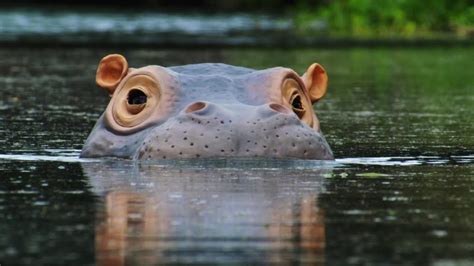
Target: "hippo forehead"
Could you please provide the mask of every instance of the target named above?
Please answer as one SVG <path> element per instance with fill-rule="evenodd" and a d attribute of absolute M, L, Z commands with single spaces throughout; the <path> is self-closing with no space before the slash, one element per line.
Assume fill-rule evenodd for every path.
<path fill-rule="evenodd" d="M 221 63 L 202 63 L 200 64 L 194 64 L 178 66 L 168 67 L 168 69 L 174 71 L 174 72 L 191 76 L 206 76 L 210 75 L 231 76 L 239 76 L 243 75 L 250 74 L 256 71 L 254 69 L 237 66 L 230 65 Z"/>
<path fill-rule="evenodd" d="M 218 63 L 207 63 L 170 67 L 167 69 L 176 75 L 172 75 L 178 80 L 178 86 L 181 92 L 181 102 L 186 103 L 196 101 L 216 101 L 222 104 L 229 103 L 240 103 L 252 105 L 261 104 L 268 101 L 273 88 L 279 86 L 281 81 L 288 75 L 294 74 L 294 78 L 298 79 L 298 76 L 290 69 L 280 68 L 273 68 L 262 70 L 257 70 Z"/>
<path fill-rule="evenodd" d="M 152 66 L 128 69 L 127 63 L 119 60 L 99 66 L 97 77 L 98 85 L 108 90 L 112 97 L 108 106 L 86 141 L 81 156 L 86 157 L 98 157 L 105 156 L 141 159 L 229 157 L 257 157 L 331 159 L 332 153 L 319 128 L 319 123 L 311 103 L 323 96 L 314 96 L 306 86 L 306 81 L 291 69 L 280 67 L 258 70 L 218 63 L 208 63 L 168 67 Z M 325 75 L 324 69 L 314 68 L 319 71 Z"/>

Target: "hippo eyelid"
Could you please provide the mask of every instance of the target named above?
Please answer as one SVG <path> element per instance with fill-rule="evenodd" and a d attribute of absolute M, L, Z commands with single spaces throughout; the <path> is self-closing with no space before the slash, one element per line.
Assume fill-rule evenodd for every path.
<path fill-rule="evenodd" d="M 152 77 L 148 75 L 142 74 L 140 75 L 134 75 L 128 78 L 117 91 L 114 96 L 114 99 L 111 105 L 111 119 L 122 129 L 130 129 L 140 125 L 146 124 L 152 114 L 159 104 L 161 97 L 161 88 L 159 83 Z"/>
<path fill-rule="evenodd" d="M 308 126 L 313 127 L 314 123 L 314 119 L 313 114 L 311 111 L 312 105 L 307 94 L 306 94 L 304 89 L 298 80 L 290 76 L 286 79 L 285 79 L 282 85 L 281 92 L 282 98 L 287 107 L 289 107 L 297 116 L 300 120 L 308 125 Z"/>
<path fill-rule="evenodd" d="M 304 83 L 300 76 L 294 72 L 292 70 L 291 72 L 284 76 L 284 77 L 282 80 L 281 86 L 282 88 L 286 81 L 290 79 L 295 81 L 298 85 L 301 90 L 301 91 L 306 97 L 305 87 Z"/>

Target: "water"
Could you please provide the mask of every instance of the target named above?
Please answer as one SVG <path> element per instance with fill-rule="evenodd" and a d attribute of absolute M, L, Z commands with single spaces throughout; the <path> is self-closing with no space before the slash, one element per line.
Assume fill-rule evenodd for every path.
<path fill-rule="evenodd" d="M 111 44 L 147 44 L 151 45 L 177 43 L 190 45 L 216 43 L 228 45 L 245 45 L 266 42 L 259 36 L 277 33 L 286 34 L 290 33 L 295 27 L 292 21 L 286 17 L 261 14 L 248 14 L 244 13 L 224 14 L 178 13 L 166 13 L 149 10 L 98 10 L 67 11 L 60 9 L 39 9 L 0 9 L 0 42 L 41 43 L 60 43 L 75 44 L 82 43 L 99 45 L 104 43 Z M 322 29 L 325 26 L 321 24 L 318 28 Z"/>
<path fill-rule="evenodd" d="M 197 13 L 177 14 L 140 11 L 136 12 L 93 12 L 87 11 L 79 12 L 75 11 L 27 9 L 0 10 L 0 20 L 2 24 L 0 28 L 1 35 L 10 36 L 15 38 L 36 34 L 41 36 L 83 33 L 88 34 L 100 34 L 109 33 L 119 36 L 126 34 L 146 34 L 150 35 L 159 34 L 188 34 L 196 36 L 205 35 L 212 37 L 221 37 L 236 32 L 242 33 L 246 31 L 265 30 L 286 30 L 292 27 L 291 21 L 287 19 L 277 19 L 268 15 L 230 14 L 203 14 Z"/>
<path fill-rule="evenodd" d="M 255 49 L 186 49 L 45 49 L 1 48 L 0 53 L 0 216 L 0 264 L 65 264 L 80 265 L 184 263 L 220 264 L 278 263 L 289 264 L 365 264 L 470 265 L 474 263 L 474 103 L 473 48 L 301 50 Z M 335 162 L 288 160 L 214 160 L 162 161 L 141 163 L 119 160 L 89 160 L 77 158 L 83 142 L 108 101 L 108 95 L 93 84 L 98 59 L 111 52 L 124 53 L 132 66 L 159 64 L 166 66 L 197 62 L 221 62 L 258 68 L 280 65 L 291 67 L 302 73 L 313 60 L 322 63 L 329 72 L 330 84 L 327 96 L 315 106 L 324 132 L 337 158 Z"/>

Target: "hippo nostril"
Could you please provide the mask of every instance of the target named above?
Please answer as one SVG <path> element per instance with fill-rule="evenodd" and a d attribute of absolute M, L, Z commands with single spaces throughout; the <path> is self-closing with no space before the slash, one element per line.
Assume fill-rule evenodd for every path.
<path fill-rule="evenodd" d="M 272 103 L 268 105 L 270 106 L 269 107 L 273 110 L 278 112 L 287 114 L 291 113 L 291 110 L 290 110 L 282 105 L 276 103 Z"/>
<path fill-rule="evenodd" d="M 187 113 L 195 112 L 203 109 L 206 108 L 207 104 L 204 102 L 195 102 L 188 106 L 185 111 Z"/>

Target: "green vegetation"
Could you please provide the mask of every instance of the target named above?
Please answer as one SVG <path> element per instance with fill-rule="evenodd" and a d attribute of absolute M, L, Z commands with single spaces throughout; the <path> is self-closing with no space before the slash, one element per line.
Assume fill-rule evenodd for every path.
<path fill-rule="evenodd" d="M 299 2 L 294 11 L 296 23 L 301 30 L 310 30 L 315 21 L 322 20 L 328 24 L 329 32 L 342 35 L 349 35 L 359 37 L 393 37 L 431 36 L 447 33 L 455 33 L 460 36 L 466 36 L 474 34 L 474 4 L 469 0 L 427 0 L 423 1 L 403 0 L 347 0 L 319 1 L 319 5 L 310 4 L 308 0 L 304 0 Z"/>
<path fill-rule="evenodd" d="M 61 0 L 61 5 L 69 7 L 87 6 L 95 8 L 120 8 L 124 6 L 151 10 L 162 11 L 166 9 L 180 11 L 233 12 L 246 12 L 282 14 L 293 17 L 297 28 L 303 33 L 325 33 L 324 28 L 332 35 L 337 35 L 347 37 L 365 37 L 369 38 L 378 37 L 438 37 L 443 36 L 450 37 L 454 35 L 461 37 L 474 37 L 474 0 L 290 0 L 228 0 L 224 1 L 206 0 L 195 1 L 181 0 L 106 0 L 102 1 L 86 0 Z M 37 4 L 37 0 L 18 0 L 13 4 L 0 3 L 0 6 Z"/>

